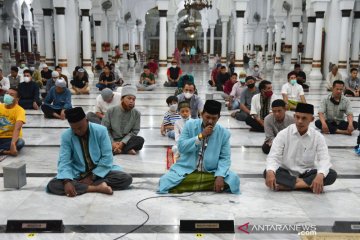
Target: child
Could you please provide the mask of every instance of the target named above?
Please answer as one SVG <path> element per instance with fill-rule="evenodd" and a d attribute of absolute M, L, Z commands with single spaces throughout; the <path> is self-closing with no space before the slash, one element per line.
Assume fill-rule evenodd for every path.
<path fill-rule="evenodd" d="M 177 111 L 178 107 L 178 101 L 177 97 L 173 96 L 171 96 L 166 99 L 166 103 L 167 103 L 169 107 L 169 111 L 166 112 L 164 116 L 162 125 L 161 126 L 161 133 L 164 137 L 166 135 L 170 138 L 175 139 L 175 135 L 174 126 L 176 121 L 182 119 Z"/>
<path fill-rule="evenodd" d="M 183 128 L 185 124 L 190 118 L 191 111 L 189 103 L 184 101 L 180 103 L 178 108 L 180 113 L 181 119 L 176 121 L 175 124 L 175 139 L 176 143 L 177 143 L 179 139 Z M 179 155 L 178 152 L 177 145 L 174 145 L 172 148 L 173 153 L 175 157 L 175 159 L 177 159 Z"/>

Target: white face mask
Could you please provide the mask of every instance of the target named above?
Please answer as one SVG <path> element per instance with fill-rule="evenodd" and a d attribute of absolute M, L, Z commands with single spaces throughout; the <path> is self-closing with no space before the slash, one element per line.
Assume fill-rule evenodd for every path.
<path fill-rule="evenodd" d="M 176 68 L 178 66 L 176 65 L 171 65 L 172 68 Z"/>
<path fill-rule="evenodd" d="M 190 99 L 193 95 L 193 93 L 185 92 L 184 95 L 186 99 Z"/>
<path fill-rule="evenodd" d="M 260 69 L 258 68 L 254 68 L 255 71 L 258 71 Z"/>
<path fill-rule="evenodd" d="M 24 82 L 26 82 L 26 83 L 30 82 L 30 77 L 24 77 Z"/>
<path fill-rule="evenodd" d="M 175 111 L 177 110 L 178 106 L 178 104 L 173 104 L 169 106 L 170 111 L 176 112 Z"/>

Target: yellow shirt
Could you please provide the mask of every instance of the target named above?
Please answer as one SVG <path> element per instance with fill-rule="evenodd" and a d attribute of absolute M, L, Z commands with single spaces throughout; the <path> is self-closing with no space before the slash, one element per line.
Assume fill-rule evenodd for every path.
<path fill-rule="evenodd" d="M 26 122 L 25 111 L 23 108 L 18 105 L 10 109 L 6 109 L 5 104 L 0 104 L 0 138 L 12 138 L 14 129 L 15 128 L 15 124 L 17 121 L 21 121 L 24 123 Z M 23 137 L 22 136 L 22 129 L 21 129 L 19 134 L 19 138 Z"/>

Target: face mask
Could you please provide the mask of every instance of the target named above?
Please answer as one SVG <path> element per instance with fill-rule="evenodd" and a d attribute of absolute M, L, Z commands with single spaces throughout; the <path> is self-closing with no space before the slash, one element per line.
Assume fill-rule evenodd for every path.
<path fill-rule="evenodd" d="M 171 65 L 172 68 L 176 68 L 178 66 L 176 65 Z"/>
<path fill-rule="evenodd" d="M 273 92 L 271 91 L 267 91 L 269 92 L 264 92 L 265 97 L 270 98 L 273 94 Z"/>
<path fill-rule="evenodd" d="M 30 77 L 24 77 L 24 82 L 26 82 L 26 83 L 30 82 Z"/>
<path fill-rule="evenodd" d="M 20 66 L 21 68 L 25 68 L 25 64 L 21 64 Z"/>
<path fill-rule="evenodd" d="M 190 99 L 193 95 L 193 93 L 185 92 L 184 95 L 186 99 Z"/>
<path fill-rule="evenodd" d="M 177 110 L 178 106 L 178 104 L 172 104 L 172 106 L 171 104 L 169 108 L 171 112 L 172 110 L 173 112 Z"/>
<path fill-rule="evenodd" d="M 291 79 L 290 82 L 291 85 L 295 85 L 297 82 L 297 80 L 293 79 Z"/>
<path fill-rule="evenodd" d="M 258 71 L 260 69 L 258 68 L 254 68 L 254 71 Z"/>
<path fill-rule="evenodd" d="M 182 117 L 183 120 L 186 121 L 190 119 L 189 115 L 188 117 L 184 118 L 186 117 Z"/>
<path fill-rule="evenodd" d="M 248 88 L 251 89 L 255 87 L 255 83 L 254 83 L 247 85 Z"/>
<path fill-rule="evenodd" d="M 11 105 L 13 103 L 14 99 L 11 95 L 7 94 L 6 95 L 5 93 L 4 97 L 3 101 L 4 99 L 4 104 L 7 105 Z"/>
<path fill-rule="evenodd" d="M 240 82 L 243 83 L 245 83 L 245 78 L 240 78 Z"/>

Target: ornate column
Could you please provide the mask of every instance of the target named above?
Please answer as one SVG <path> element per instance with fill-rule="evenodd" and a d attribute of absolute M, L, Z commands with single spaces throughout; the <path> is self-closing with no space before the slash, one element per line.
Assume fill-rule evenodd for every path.
<path fill-rule="evenodd" d="M 290 69 L 293 69 L 294 64 L 298 63 L 297 62 L 298 54 L 299 36 L 299 22 L 293 22 L 292 25 L 293 25 L 292 38 L 292 43 L 291 60 L 291 65 L 292 65 Z"/>
<path fill-rule="evenodd" d="M 82 39 L 83 48 L 82 55 L 82 60 L 83 66 L 86 70 L 89 75 L 89 78 L 92 79 L 94 78 L 94 75 L 92 71 L 91 50 L 90 21 L 90 14 L 89 16 L 90 9 L 81 9 L 81 19 Z"/>
<path fill-rule="evenodd" d="M 209 67 L 212 68 L 214 64 L 214 36 L 215 24 L 211 24 L 209 25 L 210 27 L 210 54 Z"/>
<path fill-rule="evenodd" d="M 159 10 L 160 23 L 160 27 L 159 46 L 159 67 L 160 71 L 165 72 L 167 67 L 167 48 L 166 50 L 167 39 L 166 32 L 167 28 L 167 24 L 166 20 L 167 16 L 167 10 Z"/>
<path fill-rule="evenodd" d="M 312 69 L 309 75 L 309 78 L 313 80 L 322 80 L 323 76 L 321 72 L 321 55 L 322 51 L 321 47 L 322 43 L 322 35 L 324 24 L 324 17 L 325 11 L 317 11 L 316 14 L 316 19 L 314 45 L 313 58 L 312 65 Z"/>
<path fill-rule="evenodd" d="M 39 53 L 40 57 L 40 63 L 45 63 L 45 53 L 44 34 L 44 22 L 43 11 L 35 10 L 34 11 L 34 28 L 36 33 L 36 37 L 37 51 Z"/>
<path fill-rule="evenodd" d="M 314 16 L 308 16 L 307 34 L 306 38 L 305 53 L 305 57 L 303 61 L 303 71 L 307 73 L 307 74 L 310 73 L 312 66 L 312 60 L 314 48 L 314 39 L 315 27 L 315 23 L 316 17 Z"/>
<path fill-rule="evenodd" d="M 13 28 L 14 30 L 12 23 L 9 23 L 8 27 L 9 31 L 10 45 L 11 45 L 10 50 L 11 58 L 11 62 L 16 62 L 15 59 L 15 53 L 14 38 L 14 33 Z"/>
<path fill-rule="evenodd" d="M 57 21 L 57 31 L 55 34 L 59 35 L 55 38 L 57 42 L 55 43 L 58 47 L 58 51 L 57 55 L 58 59 L 58 65 L 62 67 L 62 71 L 64 75 L 69 76 L 70 76 L 68 69 L 67 57 L 66 42 L 66 38 L 67 30 L 66 32 L 65 13 L 65 7 L 67 2 L 65 1 L 64 1 L 62 6 L 60 7 L 55 7 L 55 13 L 56 13 L 55 17 L 57 18 L 56 23 Z"/>
<path fill-rule="evenodd" d="M 21 25 L 19 25 L 17 26 L 16 27 L 17 43 L 17 49 L 16 47 L 17 52 L 22 53 L 21 44 L 21 38 L 20 31 Z"/>
<path fill-rule="evenodd" d="M 95 20 L 94 23 L 95 27 L 94 28 L 95 39 L 96 47 L 96 51 L 95 55 L 96 57 L 96 61 L 99 61 L 102 56 L 102 48 L 101 44 L 102 42 L 101 25 L 101 21 L 97 20 Z"/>
<path fill-rule="evenodd" d="M 173 55 L 175 48 L 175 36 L 172 29 L 173 29 L 174 25 L 173 16 L 169 16 L 171 15 L 167 16 L 167 42 L 168 40 L 167 47 L 167 62 L 168 68 L 171 64 L 171 61 L 173 57 Z"/>
<path fill-rule="evenodd" d="M 341 12 L 342 12 L 341 29 L 340 38 L 339 55 L 339 59 L 338 66 L 339 72 L 342 76 L 345 80 L 348 75 L 348 69 L 347 71 L 348 65 L 348 47 L 350 43 L 348 41 L 349 26 L 351 11 L 351 9 L 342 9 Z M 360 29 L 356 30 L 359 31 Z"/>
<path fill-rule="evenodd" d="M 138 27 L 139 34 L 139 38 L 140 52 L 143 53 L 144 51 L 144 32 L 145 26 L 143 25 L 139 26 Z"/>
<path fill-rule="evenodd" d="M 240 10 L 236 10 L 236 22 L 235 41 L 235 72 L 239 73 L 243 69 L 244 65 L 243 57 L 244 53 L 244 21 L 245 11 Z"/>
<path fill-rule="evenodd" d="M 280 19 L 276 19 L 275 17 L 276 21 L 276 32 L 275 36 L 276 44 L 276 50 L 275 63 L 274 70 L 278 70 L 282 69 L 281 62 L 281 32 L 283 24 L 282 20 Z"/>
<path fill-rule="evenodd" d="M 203 28 L 203 55 L 205 59 L 207 56 L 207 47 L 208 49 L 207 44 L 207 36 L 208 28 Z"/>
<path fill-rule="evenodd" d="M 27 33 L 27 44 L 28 52 L 32 52 L 32 41 L 31 43 L 32 39 L 31 34 L 32 26 L 30 24 L 26 24 L 25 26 Z"/>
<path fill-rule="evenodd" d="M 222 42 L 221 53 L 221 62 L 222 64 L 226 64 L 227 60 L 227 34 L 227 25 L 229 20 L 229 16 L 221 16 L 222 28 L 222 39 L 221 44 Z"/>
<path fill-rule="evenodd" d="M 120 64 L 124 63 L 124 52 L 123 48 L 124 40 L 124 36 L 126 31 L 124 31 L 124 26 L 125 26 L 123 22 L 119 22 L 118 29 L 119 27 L 118 36 L 119 41 L 120 57 L 119 62 Z"/>
<path fill-rule="evenodd" d="M 273 23 L 269 23 L 268 30 L 268 43 L 267 58 L 267 62 L 266 66 L 268 70 L 273 69 L 274 66 L 273 61 L 273 33 L 274 27 Z"/>
<path fill-rule="evenodd" d="M 351 58 L 350 67 L 353 68 L 359 67 L 359 55 L 360 33 L 359 28 L 360 30 L 360 11 L 355 11 L 354 14 L 353 33 L 352 37 L 352 41 Z"/>
<path fill-rule="evenodd" d="M 53 9 L 43 9 L 44 21 L 44 29 L 45 49 L 45 63 L 50 67 L 54 67 L 54 59 L 53 40 L 53 28 L 52 17 Z"/>

